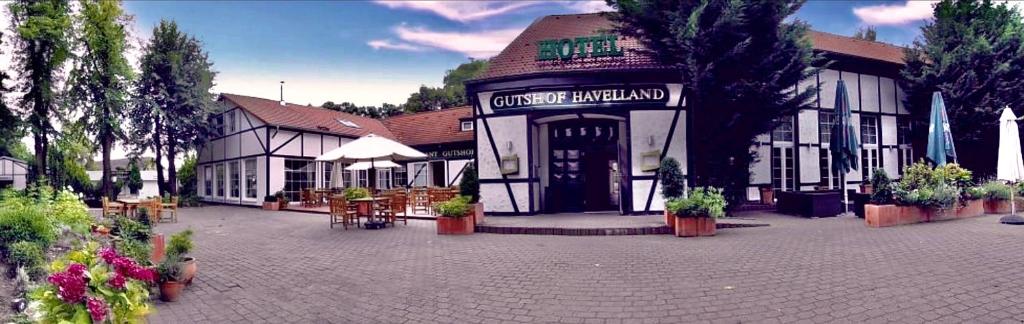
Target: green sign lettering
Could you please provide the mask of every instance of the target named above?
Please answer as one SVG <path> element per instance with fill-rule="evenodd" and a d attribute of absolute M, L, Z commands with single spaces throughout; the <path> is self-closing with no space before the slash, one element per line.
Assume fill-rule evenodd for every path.
<path fill-rule="evenodd" d="M 624 55 L 624 50 L 617 45 L 617 35 L 609 34 L 600 34 L 592 36 L 583 36 L 572 38 L 552 39 L 542 40 L 537 43 L 538 52 L 536 60 L 541 61 L 546 61 L 557 60 L 568 61 L 574 59 L 593 57 L 616 57 Z"/>

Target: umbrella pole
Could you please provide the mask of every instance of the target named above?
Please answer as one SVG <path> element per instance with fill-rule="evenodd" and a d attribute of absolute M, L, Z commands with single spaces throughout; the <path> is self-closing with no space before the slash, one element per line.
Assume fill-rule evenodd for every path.
<path fill-rule="evenodd" d="M 849 200 L 847 186 L 847 181 L 845 171 L 841 176 L 842 184 L 842 188 L 844 199 L 844 214 L 850 213 L 849 212 Z"/>

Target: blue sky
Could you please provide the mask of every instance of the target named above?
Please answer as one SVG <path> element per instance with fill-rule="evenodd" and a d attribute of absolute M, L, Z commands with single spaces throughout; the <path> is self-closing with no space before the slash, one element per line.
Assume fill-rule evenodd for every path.
<path fill-rule="evenodd" d="M 244 2 L 228 1 L 127 1 L 124 5 L 135 18 L 135 28 L 144 38 L 161 19 L 176 20 L 181 28 L 203 41 L 219 72 L 216 90 L 272 98 L 278 97 L 278 81 L 286 80 L 285 97 L 290 102 L 319 104 L 326 100 L 355 102 L 364 105 L 378 105 L 384 102 L 400 103 L 421 84 L 438 86 L 445 71 L 472 57 L 487 57 L 497 52 L 533 20 L 543 15 L 598 11 L 606 8 L 603 3 L 582 1 L 488 2 L 455 1 L 451 2 L 269 1 Z M 848 35 L 869 22 L 879 28 L 879 40 L 897 44 L 908 44 L 919 32 L 919 27 L 930 14 L 930 8 L 921 9 L 921 3 L 865 1 L 809 1 L 796 17 L 810 23 L 814 29 Z"/>

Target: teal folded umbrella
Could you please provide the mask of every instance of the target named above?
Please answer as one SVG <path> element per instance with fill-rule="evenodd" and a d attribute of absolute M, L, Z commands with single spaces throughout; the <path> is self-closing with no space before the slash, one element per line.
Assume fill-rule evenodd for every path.
<path fill-rule="evenodd" d="M 851 110 L 845 84 L 842 80 L 838 80 L 836 88 L 835 114 L 836 114 L 835 122 L 832 126 L 829 147 L 832 156 L 831 165 L 832 172 L 840 174 L 842 181 L 845 206 L 847 212 L 849 203 L 848 194 L 846 188 L 846 173 L 857 169 L 857 165 L 859 158 L 860 144 L 857 138 L 856 133 L 851 121 Z"/>
<path fill-rule="evenodd" d="M 940 92 L 936 91 L 933 94 L 930 116 L 927 149 L 927 158 L 937 166 L 943 165 L 950 161 L 956 163 L 957 159 L 955 148 L 950 130 L 950 124 L 946 113 L 943 99 Z"/>

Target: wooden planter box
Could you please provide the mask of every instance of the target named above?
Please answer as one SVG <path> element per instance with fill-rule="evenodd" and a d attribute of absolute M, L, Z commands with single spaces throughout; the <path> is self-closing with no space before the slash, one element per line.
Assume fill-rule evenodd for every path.
<path fill-rule="evenodd" d="M 675 221 L 674 232 L 677 237 L 689 237 L 710 236 L 714 236 L 716 231 L 715 218 L 711 217 L 675 217 Z"/>
<path fill-rule="evenodd" d="M 437 235 L 462 235 L 473 234 L 475 230 L 475 223 L 473 214 L 462 217 L 451 217 L 439 216 L 436 218 L 437 228 Z"/>
<path fill-rule="evenodd" d="M 984 212 L 987 214 L 1009 214 L 1011 210 L 1010 200 L 986 200 L 983 202 L 984 208 Z M 1016 205 L 1018 212 L 1024 205 L 1021 200 L 1016 200 Z"/>
<path fill-rule="evenodd" d="M 865 224 L 870 227 L 886 227 L 900 225 L 901 206 L 891 205 L 893 204 L 883 205 L 864 204 Z"/>
<path fill-rule="evenodd" d="M 474 203 L 476 204 L 472 204 L 473 208 L 473 216 L 474 224 L 480 224 L 484 222 L 485 218 L 484 209 L 484 205 L 481 203 Z"/>
<path fill-rule="evenodd" d="M 666 225 L 670 228 L 674 229 L 675 227 L 676 219 L 675 215 L 670 212 L 667 210 L 664 211 L 665 221 Z"/>
<path fill-rule="evenodd" d="M 976 199 L 967 201 L 963 206 L 959 206 L 956 210 L 956 218 L 966 218 L 977 217 L 985 214 L 984 202 L 980 199 Z"/>
<path fill-rule="evenodd" d="M 267 210 L 276 211 L 281 209 L 281 205 L 280 202 L 263 202 L 262 209 Z"/>

